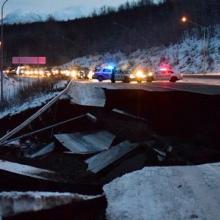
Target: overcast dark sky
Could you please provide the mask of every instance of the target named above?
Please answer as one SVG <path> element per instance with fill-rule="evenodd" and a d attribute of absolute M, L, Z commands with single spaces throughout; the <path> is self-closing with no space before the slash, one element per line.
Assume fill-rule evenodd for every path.
<path fill-rule="evenodd" d="M 29 10 L 34 12 L 51 13 L 64 9 L 70 8 L 74 8 L 78 9 L 81 8 L 85 13 L 91 10 L 91 12 L 94 8 L 98 8 L 104 5 L 115 6 L 117 6 L 127 1 L 128 0 L 8 0 L 8 2 L 6 6 L 6 13 L 11 12 L 15 10 L 20 10 L 21 8 L 25 10 Z"/>
<path fill-rule="evenodd" d="M 128 1 L 135 1 L 133 0 L 8 0 L 7 4 L 5 8 L 5 14 L 8 15 L 6 14 L 19 10 L 17 11 L 25 10 L 23 11 L 28 11 L 36 13 L 48 14 L 63 10 L 71 10 L 75 9 L 76 10 L 75 14 L 79 15 L 78 16 L 87 14 L 94 10 L 94 8 L 99 8 L 104 5 L 111 6 L 117 6 Z M 3 1 L 4 0 L 0 0 L 2 3 Z"/>

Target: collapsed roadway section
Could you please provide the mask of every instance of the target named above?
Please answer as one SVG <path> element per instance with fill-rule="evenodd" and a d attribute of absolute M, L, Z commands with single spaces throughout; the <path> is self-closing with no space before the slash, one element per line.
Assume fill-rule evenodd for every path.
<path fill-rule="evenodd" d="M 103 186 L 116 178 L 132 171 L 154 167 L 158 170 L 162 166 L 171 171 L 170 166 L 185 165 L 195 166 L 201 164 L 218 163 L 220 159 L 219 139 L 220 121 L 220 108 L 219 95 L 201 94 L 201 87 L 199 92 L 185 91 L 178 91 L 166 85 L 160 86 L 154 84 L 150 86 L 144 85 L 96 83 L 71 82 L 65 90 L 43 107 L 26 111 L 19 114 L 7 117 L 1 120 L 1 130 L 0 171 L 2 178 L 0 185 L 1 191 L 17 191 L 17 195 L 13 193 L 0 195 L 0 202 L 9 198 L 16 202 L 24 198 L 36 202 L 35 194 L 21 194 L 28 191 L 40 191 L 56 201 L 55 205 L 48 207 L 51 211 L 44 211 L 48 208 L 44 201 L 40 202 L 43 206 L 36 212 L 32 212 L 34 208 L 17 212 L 9 203 L 5 210 L 11 209 L 11 213 L 5 212 L 1 215 L 6 218 L 17 219 L 33 218 L 38 219 L 43 216 L 48 216 L 52 213 L 62 216 L 63 210 L 70 214 L 64 219 L 71 219 L 73 210 L 83 219 L 105 219 L 105 208 L 111 201 L 108 188 L 103 193 Z M 206 192 L 218 190 L 203 183 L 203 187 Z M 195 191 L 193 184 L 189 181 L 189 186 Z M 212 166 L 200 166 L 200 170 Z M 48 194 L 48 192 L 53 193 L 58 192 L 62 194 Z M 190 172 L 182 171 L 189 176 Z"/>

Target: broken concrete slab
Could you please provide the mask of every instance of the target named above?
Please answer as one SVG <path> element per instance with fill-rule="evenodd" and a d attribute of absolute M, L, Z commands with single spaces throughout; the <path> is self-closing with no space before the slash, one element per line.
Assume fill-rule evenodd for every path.
<path fill-rule="evenodd" d="M 99 131 L 95 132 L 89 133 L 84 133 L 64 134 L 56 134 L 55 137 L 63 146 L 72 152 L 76 154 L 85 154 L 96 153 L 105 150 L 109 149 L 115 137 L 116 136 L 107 131 Z"/>
<path fill-rule="evenodd" d="M 69 198 L 70 202 L 66 204 L 47 209 L 43 209 L 45 207 L 42 207 L 42 209 L 36 211 L 35 210 L 26 212 L 24 212 L 11 216 L 5 217 L 4 220 L 35 220 L 62 219 L 68 220 L 79 219 L 105 219 L 105 211 L 107 206 L 107 202 L 105 196 L 103 195 L 91 197 L 87 199 L 87 197 L 85 200 L 84 196 L 79 195 L 79 199 L 74 199 Z M 49 198 L 47 203 L 47 197 L 44 199 L 42 199 L 43 203 L 42 206 L 50 202 L 55 203 L 55 202 L 50 200 Z M 54 197 L 55 201 L 57 199 L 61 200 L 61 199 Z"/>
<path fill-rule="evenodd" d="M 39 157 L 44 156 L 50 153 L 55 149 L 55 144 L 53 143 L 51 143 L 47 145 L 39 150 L 32 153 L 28 153 L 24 155 L 26 156 L 24 157 L 32 159 L 35 158 Z"/>
<path fill-rule="evenodd" d="M 69 96 L 72 103 L 81 105 L 90 106 L 104 107 L 105 105 L 105 101 L 106 101 L 104 89 L 96 87 L 96 86 L 91 84 L 85 83 L 78 83 L 74 82 L 76 83 L 72 83 L 67 92 L 67 93 Z"/>
<path fill-rule="evenodd" d="M 82 195 L 74 193 L 69 193 L 47 192 L 19 192 L 13 191 L 15 192 L 1 192 L 0 195 L 0 208 L 2 217 L 3 217 L 13 216 L 21 213 L 31 212 L 35 212 L 43 210 L 50 209 L 64 205 L 70 204 L 70 203 L 83 201 L 95 199 L 102 197 L 102 195 L 90 196 L 86 195 Z"/>
<path fill-rule="evenodd" d="M 139 145 L 136 143 L 132 143 L 128 141 L 124 141 L 108 150 L 100 153 L 86 160 L 86 162 L 88 165 L 88 170 L 94 173 L 97 173 L 101 171 L 105 168 L 109 166 L 136 148 Z"/>
<path fill-rule="evenodd" d="M 110 220 L 113 219 L 122 219 L 122 216 L 126 216 L 128 220 L 139 219 L 151 219 L 158 220 L 162 219 L 166 220 L 175 219 L 198 219 L 211 220 L 220 219 L 220 214 L 219 210 L 220 206 L 220 189 L 219 187 L 220 177 L 219 173 L 220 169 L 220 163 L 216 164 L 208 164 L 196 166 L 181 166 L 159 167 L 146 167 L 141 170 L 127 174 L 114 180 L 110 183 L 104 186 L 104 190 L 108 201 L 108 206 L 106 214 Z"/>
<path fill-rule="evenodd" d="M 0 160 L 0 170 L 10 172 L 16 174 L 17 174 L 34 178 L 45 180 L 54 180 L 55 175 L 56 173 L 52 171 L 38 168 L 31 166 L 21 164 L 7 161 Z"/>

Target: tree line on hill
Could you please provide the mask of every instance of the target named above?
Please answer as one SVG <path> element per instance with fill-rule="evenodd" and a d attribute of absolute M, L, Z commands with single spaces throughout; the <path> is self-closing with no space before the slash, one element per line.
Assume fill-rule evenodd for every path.
<path fill-rule="evenodd" d="M 177 42 L 182 38 L 185 31 L 189 32 L 193 29 L 197 29 L 198 37 L 202 37 L 204 29 L 200 26 L 211 26 L 220 23 L 220 2 L 216 0 L 164 0 L 158 4 L 154 4 L 151 0 L 141 0 L 131 3 L 127 2 L 116 9 L 109 7 L 103 7 L 98 11 L 94 11 L 90 16 L 78 19 L 66 21 L 56 21 L 50 16 L 46 22 L 37 22 L 29 24 L 19 24 L 9 25 L 5 27 L 5 60 L 8 65 L 11 63 L 11 56 L 46 56 L 49 65 L 59 65 L 69 61 L 73 58 L 93 54 L 122 51 L 122 52 L 129 53 L 137 49 L 145 49 L 154 46 L 165 46 L 171 43 Z M 181 24 L 180 19 L 183 15 L 188 16 L 194 23 L 189 23 Z"/>

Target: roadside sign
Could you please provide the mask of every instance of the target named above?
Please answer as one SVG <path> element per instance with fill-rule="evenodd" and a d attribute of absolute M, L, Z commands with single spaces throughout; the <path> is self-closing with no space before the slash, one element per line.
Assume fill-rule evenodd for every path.
<path fill-rule="evenodd" d="M 42 65 L 46 64 L 46 57 L 12 57 L 12 64 L 28 64 L 26 65 L 30 64 L 37 65 Z"/>

